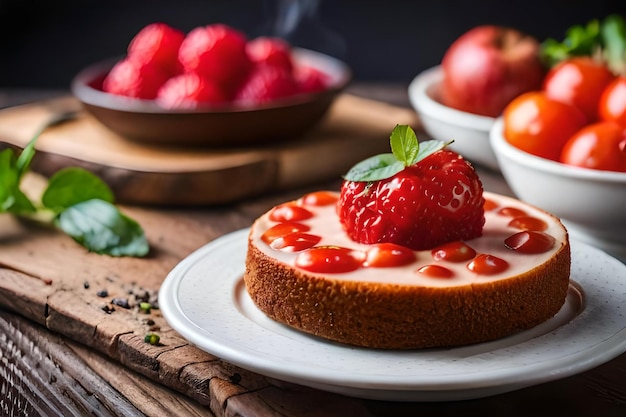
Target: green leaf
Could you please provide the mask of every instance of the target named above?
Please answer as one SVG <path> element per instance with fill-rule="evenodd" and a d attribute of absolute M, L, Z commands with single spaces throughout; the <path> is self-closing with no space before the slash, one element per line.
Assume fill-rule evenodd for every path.
<path fill-rule="evenodd" d="M 562 42 L 552 38 L 546 39 L 541 45 L 541 56 L 544 62 L 548 67 L 552 67 L 564 60 L 577 56 L 588 56 L 603 60 L 615 74 L 626 74 L 626 26 L 622 15 L 615 14 L 608 16 L 601 21 L 597 19 L 590 20 L 586 25 L 576 25 L 569 27 Z"/>
<path fill-rule="evenodd" d="M 16 163 L 14 151 L 10 149 L 6 149 L 0 153 L 0 212 L 7 212 L 15 214 L 30 214 L 37 211 L 30 199 L 19 189 L 20 179 Z"/>
<path fill-rule="evenodd" d="M 71 167 L 60 170 L 56 173 L 50 179 L 47 187 L 42 196 L 42 204 L 57 213 L 69 207 L 88 200 L 97 199 L 112 203 L 114 199 L 114 195 L 110 188 L 96 175 L 86 170 L 76 167 Z"/>
<path fill-rule="evenodd" d="M 390 139 L 390 144 L 392 152 L 396 159 L 404 164 L 404 166 L 409 166 L 415 163 L 419 150 L 419 145 L 417 137 L 413 129 L 407 125 L 396 125 L 391 134 Z"/>
<path fill-rule="evenodd" d="M 616 74 L 626 75 L 626 24 L 620 15 L 611 15 L 606 17 L 601 28 L 601 35 L 602 35 L 604 58 L 609 68 Z"/>
<path fill-rule="evenodd" d="M 35 147 L 36 142 L 42 133 L 48 128 L 64 122 L 73 118 L 76 116 L 76 112 L 70 111 L 71 112 L 62 113 L 54 116 L 38 130 L 20 154 L 16 164 L 18 172 L 18 177 L 21 178 L 28 168 L 36 152 Z"/>
<path fill-rule="evenodd" d="M 446 142 L 441 141 L 437 140 L 428 140 L 430 141 L 425 141 L 420 144 L 419 152 L 415 159 L 414 164 L 422 160 L 428 156 L 444 148 L 454 142 L 453 140 Z"/>
<path fill-rule="evenodd" d="M 346 180 L 360 182 L 374 181 L 391 177 L 404 169 L 405 165 L 401 162 L 397 160 L 393 154 L 388 153 L 374 156 L 366 159 L 358 163 L 350 169 L 348 173 L 344 177 Z"/>
<path fill-rule="evenodd" d="M 541 57 L 550 68 L 559 62 L 574 56 L 591 56 L 600 45 L 601 41 L 600 36 L 600 22 L 596 19 L 589 21 L 586 26 L 580 25 L 574 25 L 567 29 L 565 36 L 562 42 L 552 38 L 548 38 L 542 43 L 541 50 Z"/>
<path fill-rule="evenodd" d="M 33 158 L 36 152 L 35 149 L 35 143 L 40 133 L 38 133 L 27 145 L 22 151 L 19 156 L 16 163 L 16 171 L 18 175 L 18 178 L 21 178 L 28 169 Z"/>
<path fill-rule="evenodd" d="M 393 129 L 390 139 L 390 145 L 392 149 L 392 153 L 380 154 L 366 159 L 353 166 L 344 177 L 345 180 L 357 182 L 365 182 L 376 181 L 389 178 L 400 172 L 407 167 L 413 165 L 448 145 L 453 142 L 444 142 L 436 140 L 431 140 L 420 143 L 414 131 L 410 126 L 404 125 L 398 125 Z"/>
<path fill-rule="evenodd" d="M 141 226 L 135 221 L 124 215 L 111 203 L 97 199 L 92 199 L 69 207 L 60 213 L 55 220 L 55 224 L 69 236 L 92 252 L 114 256 L 145 256 L 150 249 Z"/>
<path fill-rule="evenodd" d="M 9 207 L 8 212 L 17 215 L 29 215 L 38 212 L 36 208 L 28 197 L 18 188 L 14 190 L 13 196 L 14 198 L 13 204 Z"/>
<path fill-rule="evenodd" d="M 6 149 L 0 153 L 0 210 L 5 213 L 13 204 L 15 199 L 14 192 L 17 183 L 18 183 L 16 170 L 14 168 L 14 163 L 15 157 L 13 151 L 10 149 Z"/>

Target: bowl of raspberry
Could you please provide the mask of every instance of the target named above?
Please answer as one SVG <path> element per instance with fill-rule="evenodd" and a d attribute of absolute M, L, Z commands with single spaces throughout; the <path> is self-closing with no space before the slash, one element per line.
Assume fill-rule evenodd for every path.
<path fill-rule="evenodd" d="M 142 28 L 130 42 L 125 55 L 96 63 L 80 71 L 71 82 L 71 91 L 89 113 L 110 130 L 129 140 L 149 144 L 175 146 L 235 147 L 265 144 L 295 138 L 305 133 L 321 121 L 338 95 L 351 82 L 352 70 L 343 62 L 333 57 L 311 50 L 294 47 L 281 38 L 261 36 L 249 40 L 243 32 L 224 24 L 212 24 L 195 28 L 187 33 L 163 23 L 152 23 Z"/>

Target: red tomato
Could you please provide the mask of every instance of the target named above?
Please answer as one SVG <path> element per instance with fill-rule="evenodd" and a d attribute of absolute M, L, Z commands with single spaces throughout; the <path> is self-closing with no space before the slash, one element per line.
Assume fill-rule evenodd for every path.
<path fill-rule="evenodd" d="M 559 63 L 548 72 L 544 80 L 543 88 L 549 98 L 575 105 L 583 111 L 587 117 L 588 122 L 592 123 L 598 120 L 598 106 L 602 93 L 607 86 L 615 77 L 605 64 L 586 56 L 570 58 Z"/>
<path fill-rule="evenodd" d="M 564 146 L 561 156 L 561 162 L 568 164 L 586 168 L 613 171 L 626 172 L 626 127 L 620 125 L 614 122 L 609 121 L 607 122 L 600 122 L 586 126 L 572 136 Z"/>
<path fill-rule="evenodd" d="M 612 81 L 605 89 L 600 99 L 598 110 L 601 120 L 614 121 L 623 126 L 626 126 L 626 76 L 619 76 Z"/>
<path fill-rule="evenodd" d="M 545 93 L 537 91 L 523 94 L 514 99 L 505 109 L 503 114 L 504 128 L 504 135 L 508 142 L 514 146 L 526 152 L 542 157 L 554 160 L 558 160 L 564 145 L 571 136 L 586 124 L 586 119 L 583 113 L 575 106 L 548 98 Z"/>

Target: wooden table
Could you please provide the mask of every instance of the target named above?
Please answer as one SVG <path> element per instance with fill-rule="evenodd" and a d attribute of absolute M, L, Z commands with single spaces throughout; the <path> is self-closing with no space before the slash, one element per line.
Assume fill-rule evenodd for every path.
<path fill-rule="evenodd" d="M 315 189 L 339 187 L 338 179 L 269 193 L 230 204 L 199 208 L 123 207 L 142 223 L 150 240 L 160 252 L 156 258 L 141 262 L 97 259 L 86 255 L 71 242 L 62 238 L 60 246 L 57 233 L 27 224 L 8 222 L 13 234 L 0 230 L 0 248 L 10 260 L 0 261 L 0 414 L 9 416 L 86 415 L 109 416 L 336 416 L 405 416 L 422 415 L 455 416 L 467 414 L 489 416 L 566 415 L 570 417 L 605 416 L 626 416 L 626 353 L 596 368 L 577 375 L 508 393 L 481 399 L 450 402 L 412 403 L 358 399 L 319 391 L 263 377 L 225 363 L 191 346 L 171 330 L 157 312 L 147 317 L 134 312 L 118 311 L 95 321 L 87 317 L 103 303 L 94 296 L 96 289 L 108 283 L 110 289 L 138 290 L 131 281 L 119 278 L 131 269 L 139 274 L 138 266 L 156 271 L 146 286 L 147 291 L 154 293 L 170 267 L 202 245 L 229 232 L 249 226 L 253 219 L 273 205 Z M 348 92 L 384 101 L 409 109 L 405 85 L 354 85 Z M 0 108 L 44 97 L 38 92 L 0 92 Z M 486 190 L 511 194 L 499 174 L 478 168 Z M 141 332 L 152 328 L 161 333 L 164 345 L 151 347 L 141 340 Z M 69 268 L 64 260 L 74 256 L 83 259 L 81 271 Z M 68 285 L 83 276 L 88 277 L 79 289 Z"/>

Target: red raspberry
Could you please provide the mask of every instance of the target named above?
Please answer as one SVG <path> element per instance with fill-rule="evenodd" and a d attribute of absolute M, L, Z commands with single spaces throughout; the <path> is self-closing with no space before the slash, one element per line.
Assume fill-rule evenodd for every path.
<path fill-rule="evenodd" d="M 128 46 L 128 56 L 137 61 L 145 63 L 159 66 L 171 74 L 177 73 L 179 69 L 178 56 L 178 50 L 185 36 L 184 32 L 169 26 L 163 23 L 154 23 L 146 26 L 137 33 Z"/>
<path fill-rule="evenodd" d="M 251 61 L 256 64 L 273 65 L 288 71 L 292 71 L 293 65 L 291 54 L 291 48 L 288 42 L 280 38 L 270 37 L 258 37 L 248 42 L 246 46 L 246 50 Z"/>
<path fill-rule="evenodd" d="M 251 73 L 240 89 L 236 94 L 235 101 L 251 104 L 257 104 L 266 103 L 278 99 L 287 97 L 298 93 L 298 87 L 291 73 L 277 67 L 262 65 L 257 65 Z"/>
<path fill-rule="evenodd" d="M 236 88 L 246 76 L 251 66 L 250 60 L 246 52 L 247 39 L 244 34 L 224 24 L 215 24 L 202 27 L 197 27 L 187 34 L 180 47 L 178 58 L 186 72 L 195 72 L 202 76 L 222 85 L 223 88 Z"/>
<path fill-rule="evenodd" d="M 294 77 L 298 85 L 300 92 L 307 93 L 313 93 L 327 90 L 329 83 L 328 75 L 317 69 L 312 67 L 302 65 L 296 67 L 294 70 Z"/>
<path fill-rule="evenodd" d="M 449 150 L 443 149 L 430 154 L 420 161 L 403 169 L 389 178 L 376 181 L 345 181 L 342 185 L 338 213 L 343 226 L 350 237 L 357 242 L 368 244 L 388 242 L 405 246 L 415 250 L 431 249 L 436 246 L 450 241 L 470 239 L 481 236 L 484 223 L 484 204 L 482 183 L 471 165 L 458 154 Z"/>
<path fill-rule="evenodd" d="M 151 64 L 144 63 L 126 58 L 115 64 L 105 78 L 102 85 L 103 91 L 113 94 L 129 97 L 144 99 L 154 99 L 159 89 L 169 76 L 161 68 Z"/>
<path fill-rule="evenodd" d="M 195 73 L 185 73 L 173 77 L 166 81 L 159 90 L 156 99 L 157 103 L 164 108 L 173 109 L 194 109 L 204 105 L 225 103 L 228 99 L 223 90 L 215 83 L 209 80 L 204 79 Z"/>

